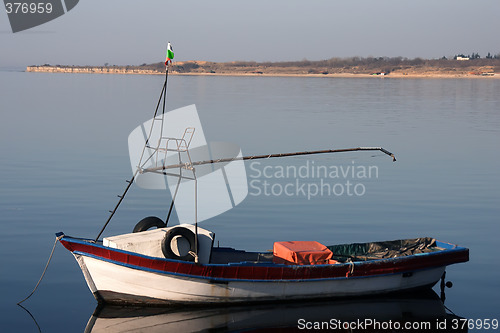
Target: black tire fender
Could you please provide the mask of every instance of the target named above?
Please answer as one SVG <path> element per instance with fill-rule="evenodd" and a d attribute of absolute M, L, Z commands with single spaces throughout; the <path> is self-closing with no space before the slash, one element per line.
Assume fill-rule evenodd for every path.
<path fill-rule="evenodd" d="M 166 234 L 162 241 L 161 246 L 162 252 L 167 259 L 172 259 L 184 261 L 194 261 L 194 257 L 188 253 L 186 255 L 180 256 L 173 252 L 171 246 L 171 242 L 176 236 L 180 236 L 186 239 L 189 243 L 190 251 L 196 252 L 196 244 L 195 237 L 194 233 L 190 230 L 186 228 L 182 227 L 176 227 L 169 230 Z"/>
<path fill-rule="evenodd" d="M 133 230 L 133 233 L 145 231 L 149 229 L 154 227 L 161 228 L 166 226 L 164 222 L 159 218 L 154 216 L 150 216 L 143 219 L 136 224 Z"/>

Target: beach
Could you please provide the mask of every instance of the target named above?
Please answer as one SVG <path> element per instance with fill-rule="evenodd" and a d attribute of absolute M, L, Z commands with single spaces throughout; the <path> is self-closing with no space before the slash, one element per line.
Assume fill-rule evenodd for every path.
<path fill-rule="evenodd" d="M 431 60 L 420 63 L 393 63 L 389 60 L 362 64 L 353 63 L 347 66 L 342 63 L 304 62 L 274 63 L 236 62 L 219 63 L 203 61 L 182 61 L 173 63 L 169 68 L 169 74 L 176 75 L 236 76 L 303 77 L 350 78 L 362 78 L 366 77 L 385 78 L 473 78 L 500 79 L 500 67 L 498 59 L 482 60 L 466 62 L 451 60 Z M 124 74 L 161 75 L 165 74 L 165 67 L 163 63 L 148 64 L 137 66 L 105 66 L 43 65 L 29 66 L 25 69 L 28 72 L 72 73 L 91 74 Z"/>

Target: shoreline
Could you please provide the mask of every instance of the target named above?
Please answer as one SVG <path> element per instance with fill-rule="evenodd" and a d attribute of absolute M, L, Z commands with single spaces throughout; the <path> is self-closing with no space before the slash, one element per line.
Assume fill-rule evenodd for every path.
<path fill-rule="evenodd" d="M 238 73 L 169 73 L 169 75 L 188 76 L 227 76 L 250 77 L 303 77 L 326 78 L 392 78 L 415 79 L 423 79 L 427 78 L 446 79 L 458 78 L 467 79 L 485 78 L 492 79 L 500 79 L 500 74 L 488 75 L 455 74 L 435 74 L 431 73 L 419 74 L 403 74 L 393 73 L 381 76 L 379 75 L 356 73 L 314 74 L 284 74 L 286 73 L 279 74 L 265 73 L 261 74 L 249 73 Z"/>
<path fill-rule="evenodd" d="M 454 73 L 447 72 L 427 71 L 412 70 L 411 72 L 400 72 L 396 71 L 388 73 L 352 73 L 348 72 L 338 73 L 290 73 L 285 71 L 278 73 L 274 72 L 270 73 L 250 71 L 236 71 L 210 72 L 179 72 L 174 70 L 169 72 L 170 75 L 189 76 L 223 76 L 246 77 L 304 77 L 327 78 L 388 78 L 411 79 L 475 79 L 479 78 L 490 79 L 500 79 L 500 74 L 495 73 L 473 72 L 462 71 Z M 164 75 L 166 72 L 150 69 L 143 69 L 131 67 L 100 67 L 86 66 L 82 67 L 70 66 L 27 66 L 26 72 L 58 73 L 81 74 L 111 74 L 134 75 Z"/>

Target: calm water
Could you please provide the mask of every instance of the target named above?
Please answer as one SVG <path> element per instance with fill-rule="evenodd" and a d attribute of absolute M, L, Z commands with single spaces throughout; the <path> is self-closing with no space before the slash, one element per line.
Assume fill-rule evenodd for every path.
<path fill-rule="evenodd" d="M 328 244 L 431 236 L 470 248 L 471 262 L 449 267 L 447 278 L 455 284 L 447 293 L 446 306 L 458 315 L 467 318 L 500 318 L 500 260 L 498 256 L 498 239 L 500 232 L 500 80 L 424 80 L 372 79 L 185 77 L 169 77 L 168 90 L 168 110 L 196 103 L 208 141 L 230 141 L 240 145 L 245 155 L 318 149 L 365 146 L 382 146 L 396 154 L 397 162 L 379 154 L 361 153 L 274 160 L 258 165 L 247 164 L 247 174 L 259 184 L 267 179 L 275 190 L 296 179 L 258 176 L 257 172 L 268 165 L 274 170 L 289 164 L 298 168 L 305 165 L 376 167 L 378 177 L 348 178 L 364 190 L 363 195 L 314 195 L 308 198 L 300 192 L 290 196 L 257 194 L 255 187 L 242 204 L 220 216 L 204 222 L 202 226 L 214 230 L 221 245 L 254 250 L 270 249 L 275 240 L 316 240 Z M 152 116 L 163 80 L 160 76 L 77 75 L 12 72 L 0 72 L 0 218 L 2 229 L 0 240 L 0 331 L 37 332 L 37 328 L 30 316 L 15 304 L 29 293 L 40 276 L 58 230 L 74 236 L 95 237 L 131 174 L 126 139 L 132 129 Z M 24 304 L 36 319 L 43 332 L 84 331 L 96 304 L 73 257 L 58 244 L 53 260 L 37 293 Z M 148 215 L 165 216 L 168 193 L 133 189 L 105 235 L 130 232 L 137 221 Z M 291 310 L 276 306 L 253 311 L 257 315 L 287 316 L 293 324 L 306 309 Z M 359 316 L 370 317 L 370 311 L 385 307 L 376 303 L 373 308 L 365 304 Z M 198 312 L 187 311 L 165 319 L 196 317 Z M 257 327 L 258 318 L 241 325 L 247 328 Z M 321 179 L 312 177 L 300 181 L 318 185 Z M 238 317 L 221 310 L 213 316 Z M 326 308 L 335 313 L 339 303 L 332 303 Z M 330 178 L 326 181 L 345 183 L 345 179 Z M 197 330 L 208 328 L 199 323 L 191 327 Z M 328 320 L 333 316 L 327 312 L 323 319 Z"/>

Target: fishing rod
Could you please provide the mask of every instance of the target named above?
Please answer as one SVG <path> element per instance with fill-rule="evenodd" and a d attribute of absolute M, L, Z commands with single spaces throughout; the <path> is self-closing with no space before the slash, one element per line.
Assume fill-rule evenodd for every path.
<path fill-rule="evenodd" d="M 97 242 L 100 237 L 115 214 L 118 208 L 121 204 L 124 198 L 134 181 L 138 172 L 137 170 L 130 180 L 125 180 L 128 184 L 122 194 L 118 196 L 119 200 L 114 209 L 109 211 L 110 214 L 104 225 L 98 234 L 94 241 Z M 162 90 L 159 97 L 153 118 L 155 120 L 162 100 L 163 98 L 161 125 L 161 130 L 163 133 L 163 124 L 165 112 L 166 98 L 168 77 L 169 69 L 169 65 L 167 61 L 165 63 L 165 79 Z M 142 160 L 143 157 L 150 138 L 153 131 L 154 121 L 153 121 L 150 129 L 148 137 L 142 151 L 140 160 Z"/>
<path fill-rule="evenodd" d="M 282 153 L 259 155 L 237 157 L 225 158 L 191 162 L 159 166 L 161 167 L 146 168 L 139 171 L 140 173 L 153 172 L 157 172 L 169 169 L 178 168 L 182 168 L 191 169 L 195 166 L 208 164 L 221 163 L 243 160 L 243 161 L 248 160 L 264 159 L 297 156 L 332 153 L 364 151 L 380 151 L 392 158 L 394 163 L 396 160 L 394 154 L 387 150 L 381 147 L 358 147 L 356 148 L 349 148 L 335 149 L 323 150 L 307 151 L 286 153 Z"/>

